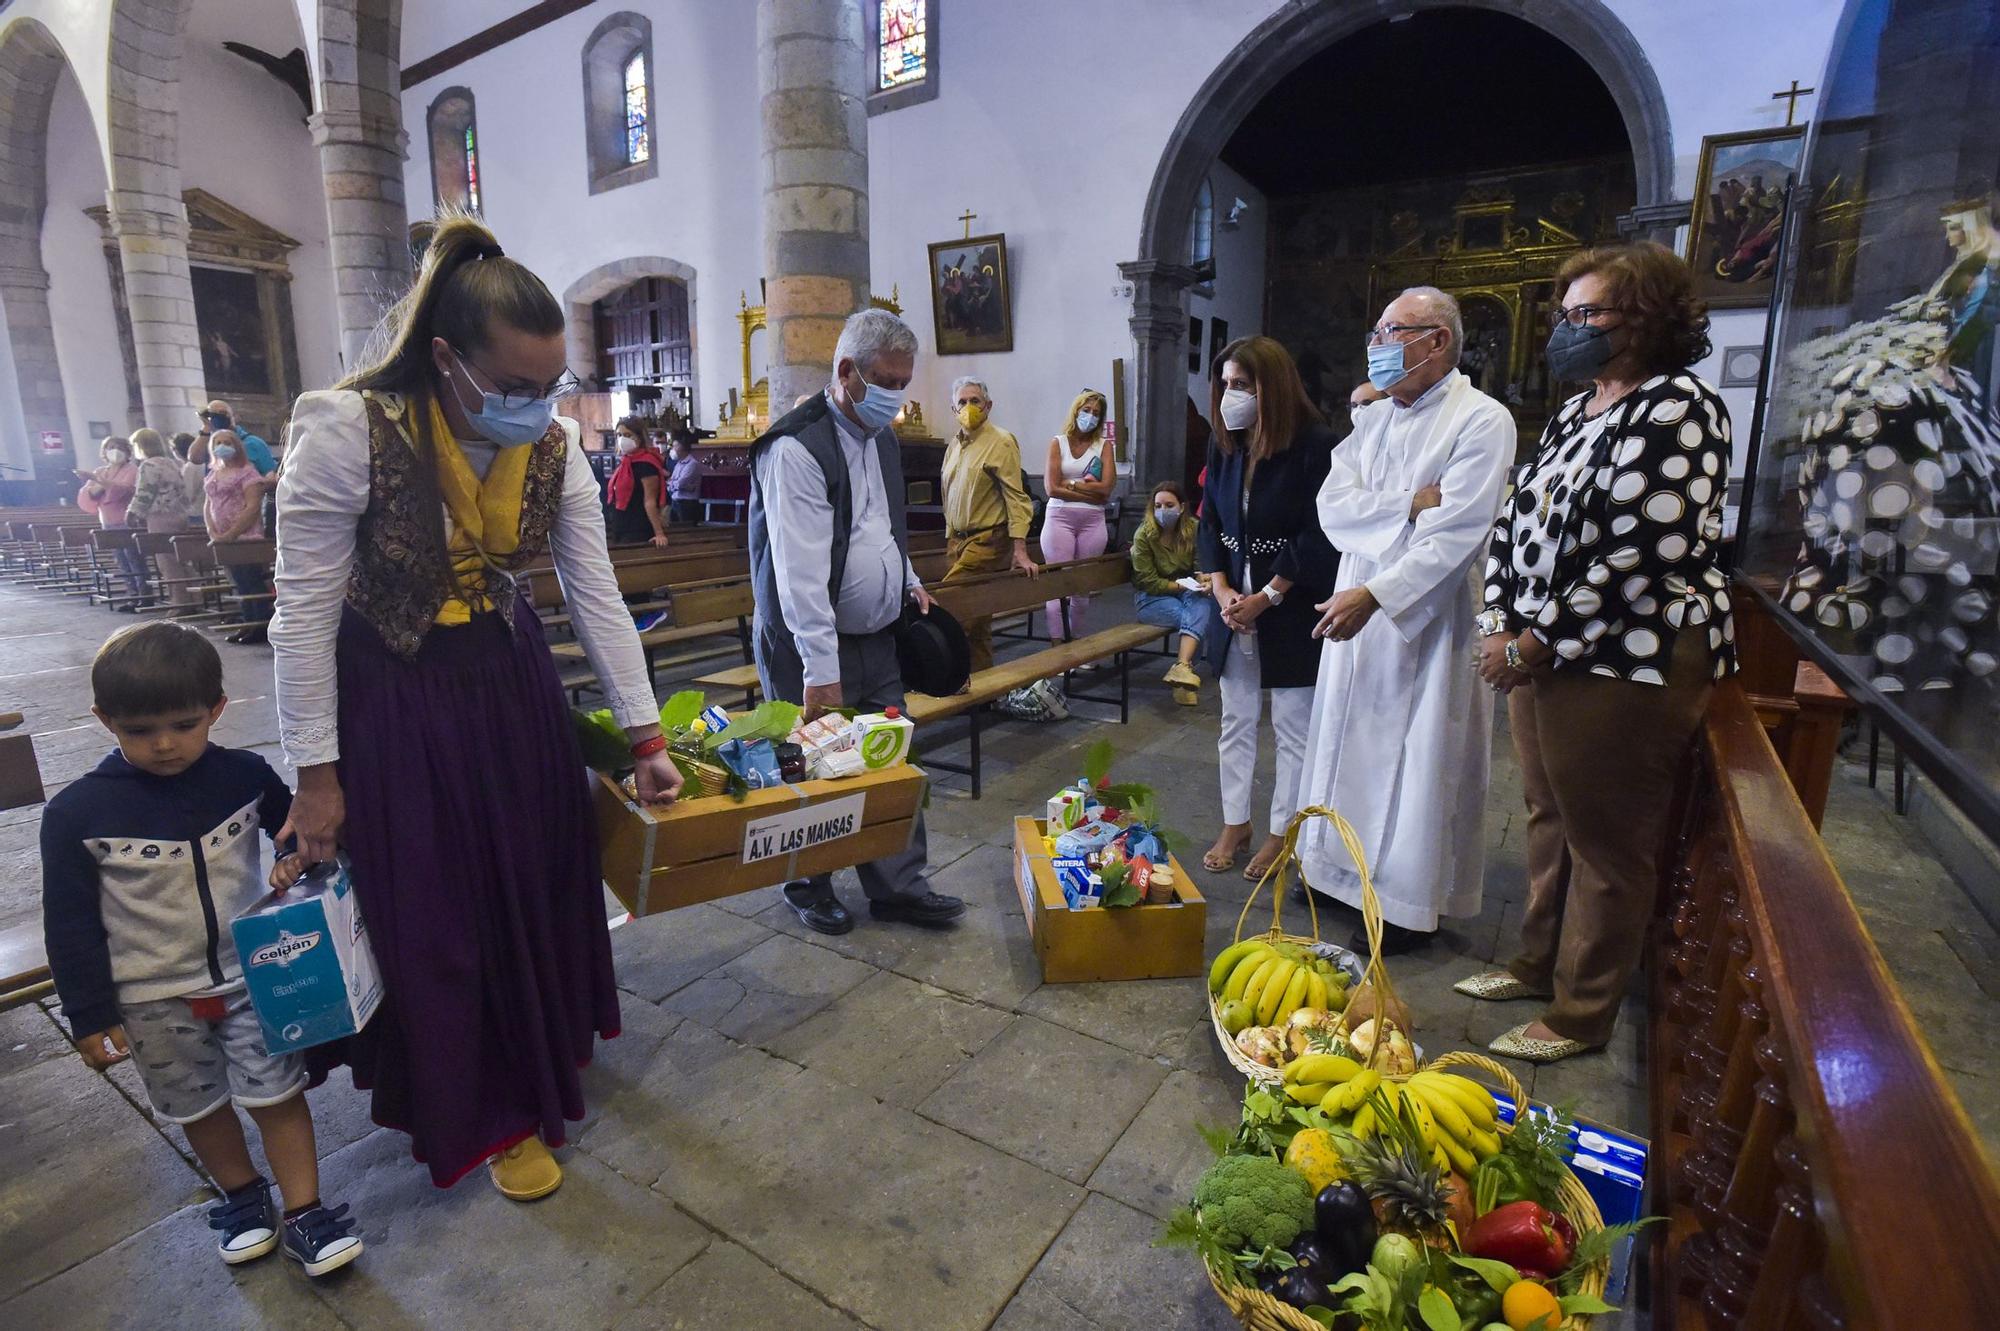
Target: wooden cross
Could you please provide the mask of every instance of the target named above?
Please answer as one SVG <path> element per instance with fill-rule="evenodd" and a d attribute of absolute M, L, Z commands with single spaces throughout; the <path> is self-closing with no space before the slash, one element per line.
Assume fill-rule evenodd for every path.
<path fill-rule="evenodd" d="M 1786 127 L 1793 127 L 1797 100 L 1801 97 L 1815 94 L 1816 89 L 1809 87 L 1802 88 L 1794 78 L 1789 89 L 1771 94 L 1772 100 L 1787 100 L 1787 112 Z"/>
<path fill-rule="evenodd" d="M 971 224 L 978 215 L 968 210 L 955 219 L 961 221 L 965 226 L 964 239 L 970 240 Z"/>

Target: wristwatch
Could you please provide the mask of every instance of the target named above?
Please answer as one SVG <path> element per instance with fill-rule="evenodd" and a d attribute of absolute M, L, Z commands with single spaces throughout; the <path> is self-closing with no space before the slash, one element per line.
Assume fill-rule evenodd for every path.
<path fill-rule="evenodd" d="M 1476 624 L 1481 636 L 1488 637 L 1504 633 L 1506 628 L 1504 611 L 1496 607 L 1483 610 L 1476 618 Z"/>
<path fill-rule="evenodd" d="M 1281 606 L 1285 598 L 1285 592 L 1278 590 L 1272 583 L 1268 583 L 1261 589 L 1261 594 L 1265 595 L 1269 603 L 1273 607 Z"/>

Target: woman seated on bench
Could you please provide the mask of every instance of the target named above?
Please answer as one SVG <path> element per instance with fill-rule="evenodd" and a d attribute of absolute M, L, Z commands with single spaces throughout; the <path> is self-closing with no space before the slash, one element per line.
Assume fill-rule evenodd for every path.
<path fill-rule="evenodd" d="M 1180 631 L 1177 662 L 1163 678 L 1175 687 L 1175 699 L 1183 705 L 1196 705 L 1200 680 L 1195 668 L 1198 653 L 1214 632 L 1217 621 L 1215 601 L 1196 574 L 1196 523 L 1188 510 L 1183 489 L 1177 482 L 1165 481 L 1154 487 L 1148 512 L 1134 536 L 1130 551 L 1133 574 L 1135 614 L 1140 622 Z"/>

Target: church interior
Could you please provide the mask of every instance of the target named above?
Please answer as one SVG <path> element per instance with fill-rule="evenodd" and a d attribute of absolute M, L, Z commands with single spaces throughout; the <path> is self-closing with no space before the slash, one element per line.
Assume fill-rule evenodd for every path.
<path fill-rule="evenodd" d="M 469 1326 L 486 1316 L 527 1328 L 1940 1328 L 1994 1324 L 1980 1289 L 2000 1269 L 2000 0 L 0 0 L 0 1326 Z M 674 824 L 589 756 L 619 1032 L 570 1061 L 564 1183 L 528 1205 L 489 1185 L 429 1172 L 359 1065 L 312 1080 L 316 1175 L 367 1253 L 326 1276 L 213 1256 L 215 1209 L 236 1195 L 166 1111 L 138 1056 L 103 1068 L 86 1057 L 55 951 L 49 809 L 112 754 L 92 662 L 131 624 L 183 623 L 219 653 L 227 704 L 212 744 L 256 754 L 304 793 L 288 725 L 284 535 L 302 399 L 379 365 L 384 324 L 457 218 L 475 217 L 560 312 L 555 412 L 611 521 L 610 604 L 634 622 L 652 710 L 692 691 L 742 717 L 779 687 L 765 666 L 759 566 L 795 537 L 763 506 L 767 459 L 804 434 L 802 407 L 843 406 L 849 317 L 883 311 L 915 336 L 894 416 L 846 430 L 900 467 L 894 533 L 917 590 L 992 628 L 990 658 L 895 718 L 913 729 L 899 843 L 926 849 L 929 884 L 963 902 L 954 928 L 809 920 L 718 797 L 714 884 L 669 858 Z M 1699 395 L 1718 436 L 1714 586 L 1731 609 L 1731 666 L 1707 693 L 1644 852 L 1635 970 L 1609 995 L 1609 1038 L 1533 1060 L 1497 1053 L 1534 1005 L 1467 988 L 1497 973 L 1538 910 L 1535 811 L 1546 776 L 1523 763 L 1520 713 L 1483 695 L 1454 739 L 1489 751 L 1457 792 L 1480 864 L 1469 913 L 1437 912 L 1414 944 L 1376 898 L 1310 891 L 1281 823 L 1259 880 L 1204 856 L 1227 786 L 1228 679 L 1159 677 L 1174 660 L 1133 568 L 1167 528 L 1163 484 L 1191 511 L 1218 501 L 1244 338 L 1268 338 L 1293 365 L 1334 460 L 1408 404 L 1377 374 L 1385 330 L 1447 330 L 1456 375 L 1512 423 L 1506 497 L 1483 516 L 1478 556 L 1442 609 L 1476 657 L 1484 529 L 1532 507 L 1530 478 L 1591 385 L 1553 370 L 1579 254 L 1663 246 L 1706 321 L 1700 356 L 1660 371 Z M 1116 909 L 1064 900 L 1056 820 L 1109 755 L 1118 781 L 1137 779 L 1180 894 Z M 1351 1037 L 1285 1050 L 1283 1021 L 1224 1019 L 1232 965 L 1264 933 L 1304 995 L 1328 956 L 1404 1029 L 1411 1065 L 1392 1069 Z M 1549 1270 L 1493 1276 L 1475 1193 L 1534 1138 L 1532 1106 L 1578 1121 L 1544 1202 L 1583 1235 Z M 1329 1196 L 1382 1144 L 1359 1095 L 1384 1085 L 1382 1117 L 1437 1155 L 1466 1212 L 1425 1232 L 1377 1193 L 1362 1249 L 1322 1268 Z M 594 713 L 624 746 L 623 698 L 558 555 L 506 576 L 586 731 Z M 975 438 L 1018 443 L 1037 580 L 1004 559 L 966 581 L 958 467 Z M 1203 1199 L 1230 1161 L 1284 1162 L 1308 1215 L 1229 1244 Z M 142 430 L 193 469 L 191 506 L 169 531 L 99 507 Z M 1114 461 L 1094 554 L 1052 554 L 1087 398 Z M 658 437 L 661 488 L 620 537 L 623 437 Z M 1337 1046 L 1367 1080 L 1346 1114 L 1297 1067 Z M 219 534 L 216 473 L 234 468 L 276 496 Z M 1287 752 L 1260 739 L 1249 793 L 1259 843 Z M 853 854 L 823 860 L 850 908 L 874 895 Z M 1611 727 L 1578 738 L 1639 762 L 1643 737 Z M 1281 1058 L 1246 1052 L 1241 1026 L 1276 1030 Z M 1396 325 L 1414 289 L 1451 317 Z M 1400 811 L 1428 796 L 1370 773 Z M 1332 1172 L 1301 1165 L 1305 1139 L 1325 1139 Z"/>

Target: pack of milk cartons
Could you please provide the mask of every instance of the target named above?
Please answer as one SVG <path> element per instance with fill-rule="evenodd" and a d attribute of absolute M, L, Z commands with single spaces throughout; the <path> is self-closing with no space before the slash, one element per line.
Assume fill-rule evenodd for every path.
<path fill-rule="evenodd" d="M 248 990 L 271 1053 L 283 1053 L 331 1041 L 361 1031 L 379 1005 L 383 988 L 345 860 L 317 866 L 290 891 L 269 894 L 230 925 Z"/>

